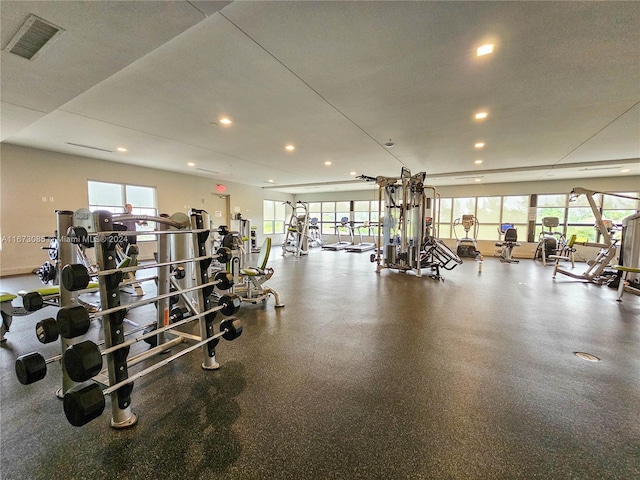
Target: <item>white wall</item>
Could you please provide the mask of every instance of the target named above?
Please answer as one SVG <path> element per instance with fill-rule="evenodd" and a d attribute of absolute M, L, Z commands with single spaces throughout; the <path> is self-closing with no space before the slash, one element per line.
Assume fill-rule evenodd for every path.
<path fill-rule="evenodd" d="M 216 183 L 224 183 L 227 187 L 226 194 L 230 195 L 231 216 L 235 213 L 233 207 L 239 207 L 243 217 L 251 220 L 253 225 L 258 226 L 257 235 L 258 245 L 263 241 L 262 229 L 263 199 L 280 200 L 293 200 L 292 195 L 213 179 L 152 169 L 23 147 L 2 143 L 0 147 L 0 233 L 7 241 L 3 241 L 0 253 L 0 276 L 27 273 L 38 267 L 48 259 L 47 253 L 40 247 L 47 246 L 48 242 L 17 243 L 12 237 L 40 237 L 53 235 L 56 225 L 55 210 L 76 210 L 88 206 L 87 180 L 94 180 L 156 187 L 159 213 L 187 212 L 189 208 L 207 209 L 213 195 L 219 195 L 215 190 Z M 152 258 L 155 242 L 141 244 L 141 258 Z M 274 243 L 281 243 L 282 238 L 274 238 Z"/>
<path fill-rule="evenodd" d="M 40 266 L 49 257 L 41 247 L 47 246 L 48 242 L 15 243 L 11 237 L 40 237 L 52 235 L 56 227 L 55 209 L 74 210 L 88 206 L 87 180 L 135 184 L 157 188 L 159 213 L 187 212 L 189 208 L 207 209 L 212 195 L 216 195 L 215 186 L 220 180 L 158 170 L 17 146 L 3 143 L 0 147 L 0 234 L 9 240 L 2 243 L 0 254 L 0 276 L 27 273 Z M 575 186 L 606 191 L 636 191 L 640 183 L 640 176 L 568 181 L 555 181 L 438 187 L 441 196 L 481 196 L 541 193 L 567 193 Z M 257 244 L 262 244 L 262 201 L 266 199 L 280 201 L 309 201 L 378 200 L 378 187 L 373 183 L 370 190 L 360 191 L 307 194 L 294 196 L 276 191 L 222 181 L 226 186 L 230 198 L 231 216 L 238 206 L 243 217 L 251 220 L 257 228 Z M 514 257 L 529 257 L 535 245 L 523 243 L 523 247 L 514 250 Z M 151 258 L 155 243 L 141 244 L 142 258 Z M 482 254 L 491 255 L 494 249 L 492 242 L 478 242 Z M 273 236 L 276 245 L 282 242 L 284 236 Z M 41 200 L 46 196 L 47 202 Z"/>

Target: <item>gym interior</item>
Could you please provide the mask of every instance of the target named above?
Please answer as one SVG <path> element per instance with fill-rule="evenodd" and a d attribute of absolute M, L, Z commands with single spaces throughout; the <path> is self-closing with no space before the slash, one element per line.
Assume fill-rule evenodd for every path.
<path fill-rule="evenodd" d="M 0 296 L 2 311 L 0 354 L 0 479 L 427 479 L 640 478 L 640 78 L 640 4 L 633 2 L 235 2 L 221 1 L 127 2 L 11 2 L 0 2 L 2 29 L 2 142 L 0 146 Z"/>

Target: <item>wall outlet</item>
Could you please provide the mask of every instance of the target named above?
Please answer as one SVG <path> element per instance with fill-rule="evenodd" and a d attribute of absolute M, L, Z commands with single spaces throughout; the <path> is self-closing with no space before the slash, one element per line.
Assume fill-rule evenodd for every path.
<path fill-rule="evenodd" d="M 54 202 L 54 197 L 49 197 L 49 202 L 52 203 Z"/>
<path fill-rule="evenodd" d="M 48 202 L 47 201 L 47 197 L 43 197 L 45 196 L 41 197 L 41 201 L 44 203 Z"/>

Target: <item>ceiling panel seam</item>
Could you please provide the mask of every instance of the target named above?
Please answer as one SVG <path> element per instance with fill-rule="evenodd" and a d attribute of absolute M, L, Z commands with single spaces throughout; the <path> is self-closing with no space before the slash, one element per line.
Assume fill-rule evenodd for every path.
<path fill-rule="evenodd" d="M 570 151 L 552 165 L 557 165 L 589 141 L 595 137 L 622 117 L 631 110 L 640 104 L 640 101 L 638 101 L 612 120 L 583 141 Z"/>
<path fill-rule="evenodd" d="M 389 155 L 402 165 L 408 168 L 409 167 L 405 163 L 392 153 L 374 137 L 362 127 L 317 90 L 301 77 L 287 65 L 238 25 L 221 12 L 217 12 L 226 20 L 277 62 L 293 75 L 327 104 L 347 120 L 373 141 Z"/>

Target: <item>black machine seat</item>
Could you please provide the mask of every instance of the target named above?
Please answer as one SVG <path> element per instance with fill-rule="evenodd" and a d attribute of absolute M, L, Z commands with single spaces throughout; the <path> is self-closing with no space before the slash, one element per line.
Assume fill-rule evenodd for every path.
<path fill-rule="evenodd" d="M 512 248 L 521 246 L 521 244 L 517 242 L 517 229 L 511 224 L 502 224 L 499 230 L 500 234 L 504 234 L 504 241 L 495 243 L 496 247 L 502 247 L 500 262 L 517 263 L 520 261 L 512 258 Z"/>
<path fill-rule="evenodd" d="M 505 233 L 504 242 L 515 243 L 517 243 L 517 229 L 513 228 L 508 228 Z"/>

